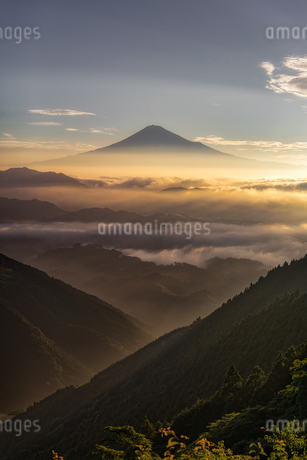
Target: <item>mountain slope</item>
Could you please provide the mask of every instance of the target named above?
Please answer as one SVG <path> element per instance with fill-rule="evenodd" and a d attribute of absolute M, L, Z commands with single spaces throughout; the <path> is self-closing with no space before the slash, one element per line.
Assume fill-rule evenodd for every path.
<path fill-rule="evenodd" d="M 94 166 L 95 170 L 100 167 L 107 171 L 113 171 L 115 166 L 118 172 L 119 165 L 123 166 L 124 176 L 128 173 L 134 177 L 136 166 L 140 174 L 153 174 L 152 170 L 165 173 L 165 169 L 177 170 L 186 172 L 187 168 L 193 167 L 210 169 L 213 173 L 221 170 L 235 168 L 236 172 L 240 169 L 248 169 L 250 175 L 251 167 L 254 171 L 265 173 L 269 170 L 280 171 L 288 170 L 299 171 L 297 166 L 271 161 L 259 161 L 221 152 L 198 142 L 192 142 L 159 126 L 148 126 L 125 139 L 111 145 L 90 151 L 55 159 L 36 162 L 30 165 L 43 168 L 52 167 L 58 170 L 74 170 L 76 175 L 86 170 L 91 171 Z"/>
<path fill-rule="evenodd" d="M 132 223 L 139 222 L 144 224 L 148 222 L 154 223 L 155 219 L 159 222 L 175 222 L 179 221 L 184 222 L 201 222 L 201 220 L 182 215 L 174 214 L 165 214 L 161 213 L 147 216 L 141 215 L 137 213 L 121 210 L 115 211 L 109 208 L 87 208 L 76 211 L 66 211 L 49 202 L 35 199 L 31 200 L 23 200 L 0 197 L 0 222 L 6 223 L 11 222 L 82 222 L 86 223 L 91 222 L 102 222 L 106 223 L 115 222 L 123 223 L 130 222 Z"/>
<path fill-rule="evenodd" d="M 1 299 L 0 304 L 0 348 L 1 352 L 0 363 L 1 372 L 0 389 L 1 394 L 0 413 L 7 413 L 14 409 L 24 408 L 36 401 L 55 391 L 60 387 L 73 384 L 82 383 L 90 379 L 93 374 L 90 370 L 71 355 L 67 353 L 44 335 L 39 328 L 35 327 L 11 304 Z M 1 281 L 3 273 L 1 268 Z"/>
<path fill-rule="evenodd" d="M 28 200 L 11 199 L 3 197 L 0 197 L 0 222 L 6 223 L 13 222 L 44 222 L 48 220 L 56 220 L 67 213 L 63 210 L 50 202 L 37 200 L 38 199 Z"/>
<path fill-rule="evenodd" d="M 107 301 L 143 322 L 152 325 L 161 333 L 189 324 L 197 317 L 205 317 L 226 300 L 266 273 L 266 269 L 260 262 L 241 259 L 228 259 L 224 261 L 220 259 L 209 261 L 206 269 L 197 267 L 187 263 L 181 264 L 158 265 L 153 262 L 146 262 L 136 257 L 128 256 L 117 250 L 109 250 L 97 245 L 75 245 L 71 248 L 61 248 L 49 251 L 30 262 L 34 266 L 63 281 Z"/>
<path fill-rule="evenodd" d="M 1 187 L 36 187 L 65 186 L 82 188 L 86 188 L 86 186 L 80 182 L 66 175 L 61 173 L 49 172 L 41 172 L 24 167 L 22 168 L 12 168 L 4 171 L 0 171 L 0 181 Z"/>
<path fill-rule="evenodd" d="M 150 336 L 134 324 L 127 315 L 95 297 L 86 294 L 50 277 L 43 272 L 0 255 L 0 281 L 1 329 L 5 338 L 9 334 L 13 345 L 7 349 L 5 339 L 1 339 L 0 368 L 11 369 L 2 375 L 1 390 L 9 395 L 5 400 L 5 409 L 0 407 L 0 413 L 16 408 L 17 400 L 19 405 L 26 405 L 38 397 L 43 397 L 64 385 L 82 383 L 95 373 L 137 349 L 151 340 Z M 20 348 L 26 355 L 23 378 L 16 378 L 20 373 L 19 363 L 21 358 Z M 35 382 L 32 381 L 32 368 L 36 369 L 34 374 L 38 376 Z M 43 371 L 39 374 L 38 360 Z M 21 335 L 24 339 L 19 343 Z M 12 389 L 18 388 L 18 392 Z M 50 385 L 45 384 L 48 380 Z M 37 352 L 41 349 L 42 353 Z"/>
<path fill-rule="evenodd" d="M 207 146 L 199 142 L 192 142 L 159 126 L 152 125 L 147 127 L 123 140 L 105 147 L 97 149 L 93 151 L 87 152 L 84 154 L 91 153 L 102 153 L 110 151 L 115 152 L 134 150 L 144 150 L 158 149 L 165 150 L 172 149 L 190 151 L 188 150 L 198 151 L 204 153 L 208 152 L 209 153 L 226 156 L 233 156 L 218 151 Z"/>
<path fill-rule="evenodd" d="M 272 296 L 277 287 L 276 280 L 288 280 L 288 287 L 293 286 L 300 272 L 302 280 L 307 274 L 307 258 L 295 261 L 291 265 L 273 270 L 266 277 L 219 309 L 219 316 L 215 312 L 203 320 L 198 320 L 189 327 L 176 330 L 164 336 L 95 376 L 88 384 L 76 389 L 71 388 L 55 394 L 29 410 L 25 417 L 40 419 L 44 427 L 39 435 L 35 435 L 35 450 L 31 446 L 34 440 L 29 438 L 22 440 L 18 449 L 28 447 L 28 460 L 39 450 L 46 452 L 55 447 L 68 459 L 91 458 L 92 447 L 103 437 L 103 427 L 107 425 L 117 425 L 134 424 L 138 429 L 145 415 L 153 422 L 160 420 L 165 423 L 183 409 L 195 403 L 197 399 L 208 397 L 220 387 L 231 364 L 236 362 L 243 377 L 247 378 L 256 363 L 268 372 L 279 351 L 286 351 L 290 344 L 297 345 L 305 340 L 307 319 L 307 295 L 300 296 L 297 292 L 277 300 L 270 306 L 248 317 L 257 307 L 257 300 L 254 305 L 249 305 L 250 293 L 257 294 L 259 300 L 258 307 L 265 302 L 266 295 L 265 288 Z M 16 453 L 16 460 L 21 459 L 16 448 L 10 447 L 11 455 Z M 279 283 L 279 294 L 287 288 L 287 284 Z M 245 300 L 245 308 L 240 304 Z M 275 391 L 273 386 L 270 391 Z"/>

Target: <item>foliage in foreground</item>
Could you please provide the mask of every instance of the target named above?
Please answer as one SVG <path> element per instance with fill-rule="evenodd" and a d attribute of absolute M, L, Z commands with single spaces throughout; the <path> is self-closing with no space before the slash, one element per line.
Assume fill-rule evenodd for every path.
<path fill-rule="evenodd" d="M 250 444 L 250 451 L 249 455 L 234 455 L 231 449 L 226 449 L 222 440 L 216 444 L 204 438 L 200 439 L 188 447 L 185 442 L 188 438 L 184 436 L 177 437 L 174 431 L 169 428 L 160 428 L 161 437 L 168 437 L 168 441 L 166 445 L 163 457 L 154 452 L 152 446 L 153 443 L 144 435 L 135 431 L 133 427 L 129 426 L 117 427 L 106 427 L 105 429 L 111 433 L 112 437 L 105 439 L 99 444 L 96 445 L 96 450 L 92 453 L 100 455 L 100 460 L 262 460 L 266 458 L 274 460 L 307 460 L 307 440 L 301 428 L 297 430 L 294 423 L 290 423 L 286 430 L 282 431 L 275 427 L 273 432 L 264 436 L 264 439 L 267 446 L 266 453 L 261 442 Z M 65 460 L 54 452 L 53 453 L 53 460 Z"/>

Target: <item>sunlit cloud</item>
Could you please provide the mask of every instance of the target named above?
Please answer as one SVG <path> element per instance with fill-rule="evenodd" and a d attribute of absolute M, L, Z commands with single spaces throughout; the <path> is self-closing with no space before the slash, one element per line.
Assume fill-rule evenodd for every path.
<path fill-rule="evenodd" d="M 284 155 L 279 155 L 275 156 L 275 158 L 282 159 L 286 158 L 287 159 L 307 159 L 307 155 L 300 154 L 294 155 L 296 154 L 282 154 Z"/>
<path fill-rule="evenodd" d="M 118 132 L 119 130 L 117 128 L 111 127 L 103 127 L 103 130 L 106 131 Z"/>
<path fill-rule="evenodd" d="M 278 152 L 283 151 L 299 151 L 307 149 L 307 142 L 294 142 L 289 144 L 278 141 L 264 141 L 232 140 L 228 140 L 214 135 L 210 135 L 206 137 L 196 137 L 193 141 L 201 142 L 205 144 L 221 145 L 228 146 L 243 146 L 255 148 L 262 151 Z"/>
<path fill-rule="evenodd" d="M 171 178 L 169 177 L 131 177 L 127 178 L 101 177 L 101 179 L 78 179 L 90 188 L 119 189 L 158 192 L 173 192 L 172 198 L 176 195 L 182 199 L 197 199 L 202 196 L 202 192 L 209 194 L 210 192 L 217 193 L 241 192 L 247 190 L 265 191 L 265 190 L 289 192 L 307 192 L 307 181 L 304 179 L 277 179 L 271 180 L 267 179 L 253 180 L 246 182 L 223 182 L 215 180 Z"/>
<path fill-rule="evenodd" d="M 26 124 L 30 125 L 41 126 L 57 126 L 61 125 L 61 123 L 51 122 L 29 122 Z"/>
<path fill-rule="evenodd" d="M 145 261 L 152 261 L 158 264 L 168 264 L 176 262 L 190 263 L 202 267 L 206 267 L 207 261 L 214 257 L 226 258 L 228 257 L 258 260 L 268 266 L 272 266 L 303 257 L 307 251 L 305 236 L 306 229 L 304 225 L 289 225 L 291 226 L 258 224 L 253 226 L 247 226 L 228 224 L 210 223 L 211 234 L 205 238 L 199 239 L 195 239 L 191 244 L 184 247 L 172 247 L 155 251 L 149 251 L 145 248 L 140 249 L 136 248 L 122 249 L 120 250 L 127 255 L 137 257 Z"/>
<path fill-rule="evenodd" d="M 27 113 L 44 115 L 59 116 L 63 116 L 61 115 L 67 116 L 86 115 L 90 115 L 94 116 L 97 114 L 85 112 L 67 109 L 32 109 L 27 111 L 29 112 Z"/>
<path fill-rule="evenodd" d="M 263 62 L 260 64 L 260 68 L 261 67 L 266 70 L 266 71 L 268 75 L 272 75 L 275 69 L 274 65 L 272 63 L 268 62 Z"/>
<path fill-rule="evenodd" d="M 233 257 L 259 260 L 268 265 L 272 265 L 304 256 L 307 251 L 306 230 L 307 181 L 302 173 L 302 179 L 250 180 L 238 181 L 230 180 L 182 178 L 178 177 L 101 177 L 101 181 L 91 181 L 91 187 L 79 193 L 68 191 L 62 192 L 48 189 L 6 190 L 6 196 L 14 198 L 29 199 L 37 198 L 54 203 L 61 208 L 67 210 L 76 210 L 91 207 L 108 207 L 115 210 L 124 210 L 150 216 L 161 213 L 189 216 L 210 223 L 211 235 L 195 236 L 190 240 L 173 235 L 167 241 L 158 237 L 154 240 L 144 235 L 134 239 L 122 235 L 110 243 L 110 247 L 114 247 L 146 260 L 154 260 L 158 263 L 186 262 L 202 266 L 212 257 Z M 106 240 L 97 234 L 97 225 L 93 223 L 53 224 L 33 225 L 24 228 L 17 224 L 7 230 L 7 234 L 28 234 L 42 238 L 48 237 L 48 241 L 53 242 L 55 247 L 66 245 L 70 246 L 77 242 L 107 245 Z M 168 187 L 183 187 L 182 191 L 171 193 L 157 193 Z M 104 187 L 103 194 L 99 186 Z"/>
<path fill-rule="evenodd" d="M 265 69 L 269 77 L 270 77 L 266 86 L 266 88 L 278 93 L 287 93 L 302 97 L 307 97 L 307 56 L 300 57 L 298 56 L 289 56 L 281 62 L 282 71 L 280 67 L 276 69 L 272 63 L 268 62 L 262 62 L 261 67 Z M 293 76 L 293 72 L 294 71 L 298 74 Z"/>
<path fill-rule="evenodd" d="M 167 240 L 167 248 L 163 243 L 163 239 L 156 238 L 156 249 L 152 250 L 149 246 L 151 240 L 145 234 L 133 240 L 129 237 L 115 238 L 112 246 L 117 248 L 125 254 L 139 258 L 145 261 L 153 261 L 159 264 L 164 264 L 168 265 L 175 262 L 184 262 L 206 268 L 207 261 L 214 257 L 226 258 L 230 257 L 257 260 L 268 266 L 272 266 L 303 257 L 307 253 L 306 236 L 306 224 L 275 225 L 259 224 L 249 226 L 243 225 L 211 222 L 209 226 L 211 230 L 210 235 L 194 236 L 191 240 L 170 235 Z M 91 243 L 104 245 L 104 240 L 97 233 L 97 226 L 92 223 L 75 223 L 25 224 L 0 224 L 1 241 L 5 241 L 5 236 L 24 237 L 29 236 L 44 239 L 48 238 L 48 242 L 51 247 L 70 246 L 78 242 L 85 244 Z"/>
<path fill-rule="evenodd" d="M 115 134 L 111 131 L 117 131 L 116 129 L 112 128 L 103 128 L 101 129 L 91 128 L 88 130 L 82 130 L 75 128 L 65 128 L 66 131 L 78 132 L 89 133 L 102 134 L 113 135 Z"/>
<path fill-rule="evenodd" d="M 129 177 L 125 178 L 121 177 L 117 178 L 111 177 L 102 177 L 99 179 L 78 179 L 80 180 L 89 187 L 98 188 L 123 189 L 138 190 L 160 191 L 165 189 L 174 187 L 177 188 L 181 188 L 184 190 L 193 191 L 195 188 L 205 190 L 208 186 L 215 187 L 214 183 L 200 179 L 188 179 L 164 177 L 141 177 Z"/>
<path fill-rule="evenodd" d="M 101 133 L 105 134 L 105 131 L 92 128 L 90 130 L 91 133 Z"/>
<path fill-rule="evenodd" d="M 241 190 L 255 190 L 259 191 L 272 190 L 287 192 L 291 191 L 296 192 L 307 192 L 307 181 L 305 180 L 287 179 L 289 180 L 281 179 L 279 180 L 267 180 L 251 181 L 247 184 L 242 184 L 240 187 Z"/>
<path fill-rule="evenodd" d="M 109 132 L 109 130 L 108 129 L 104 129 L 104 127 L 102 130 L 93 128 L 90 128 L 90 132 L 93 133 L 99 133 L 111 135 L 115 135 L 114 134 L 113 132 Z"/>
<path fill-rule="evenodd" d="M 80 151 L 80 152 L 88 150 L 98 148 L 91 144 L 81 144 L 83 143 L 70 144 L 63 141 L 21 141 L 14 138 L 0 138 L 0 147 L 11 148 L 21 148 L 38 149 L 61 150 L 66 150 Z"/>
<path fill-rule="evenodd" d="M 11 134 L 7 133 L 3 133 L 3 136 L 10 138 L 14 138 L 13 137 Z"/>

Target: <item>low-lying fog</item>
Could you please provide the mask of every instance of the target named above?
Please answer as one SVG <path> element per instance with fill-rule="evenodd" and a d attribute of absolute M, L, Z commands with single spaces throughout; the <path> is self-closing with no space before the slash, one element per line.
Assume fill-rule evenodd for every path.
<path fill-rule="evenodd" d="M 306 217 L 307 199 L 307 182 L 303 180 L 262 180 L 243 182 L 225 180 L 195 180 L 175 178 L 112 178 L 108 177 L 97 181 L 83 181 L 91 187 L 85 190 L 49 188 L 2 189 L 0 194 L 9 198 L 30 199 L 34 198 L 49 201 L 66 210 L 75 210 L 92 207 L 108 207 L 115 210 L 133 211 L 147 216 L 159 212 L 186 215 L 209 223 L 211 234 L 193 235 L 189 239 L 184 235 L 175 235 L 166 237 L 142 235 L 134 236 L 125 235 L 115 236 L 98 234 L 97 223 L 47 224 L 1 225 L 1 247 L 5 238 L 26 237 L 43 239 L 46 243 L 46 247 L 68 246 L 79 242 L 85 244 L 90 242 L 124 250 L 126 254 L 135 255 L 144 260 L 152 260 L 164 264 L 176 261 L 184 261 L 201 266 L 212 256 L 256 259 L 270 266 L 304 256 L 307 251 L 307 221 Z M 189 190 L 161 191 L 171 187 L 183 187 Z"/>

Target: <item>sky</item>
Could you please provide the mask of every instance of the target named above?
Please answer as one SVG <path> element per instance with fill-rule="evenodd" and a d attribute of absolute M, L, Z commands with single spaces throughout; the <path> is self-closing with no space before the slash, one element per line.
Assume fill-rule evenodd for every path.
<path fill-rule="evenodd" d="M 243 0 L 157 0 L 153 1 L 137 0 L 67 0 L 63 1 L 27 0 L 2 0 L 0 7 L 0 154 L 9 153 L 13 158 L 16 151 L 25 161 L 34 148 L 41 160 L 86 151 L 116 142 L 151 124 L 159 125 L 190 140 L 198 140 L 222 151 L 256 159 L 281 161 L 307 165 L 307 31 L 304 39 L 304 29 L 307 25 L 307 5 L 305 0 L 258 0 L 254 3 Z M 277 27 L 287 27 L 290 34 L 289 38 L 277 38 Z M 23 35 L 19 36 L 20 27 Z"/>

